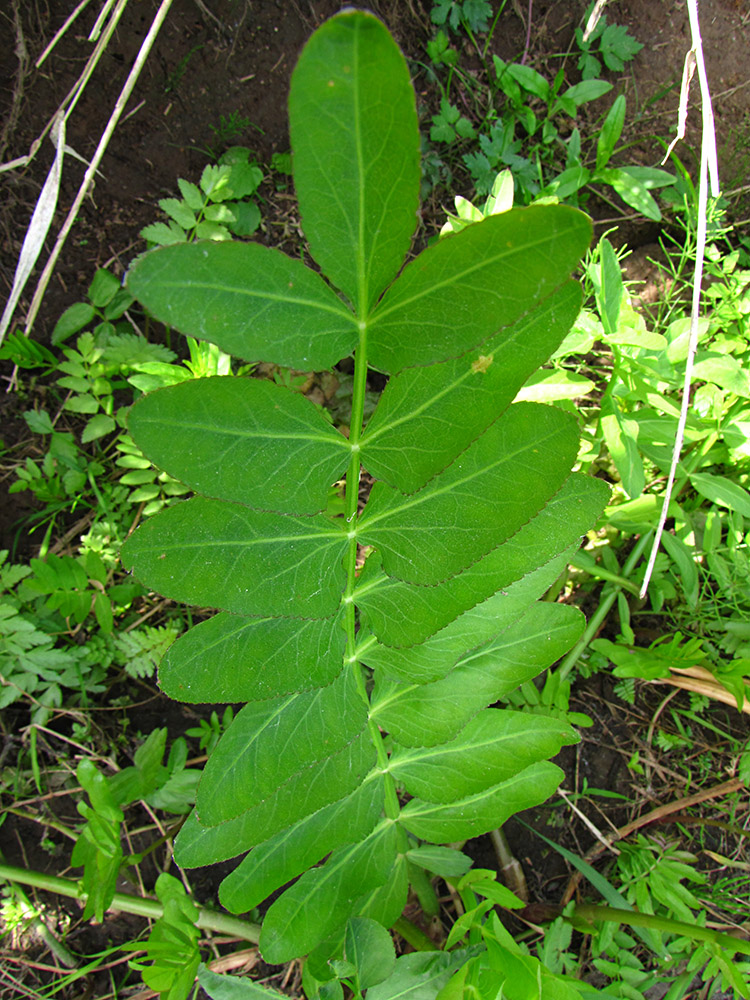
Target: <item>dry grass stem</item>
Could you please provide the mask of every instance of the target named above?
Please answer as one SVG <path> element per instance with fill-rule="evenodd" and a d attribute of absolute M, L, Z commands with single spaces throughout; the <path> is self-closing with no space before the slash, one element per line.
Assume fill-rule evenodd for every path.
<path fill-rule="evenodd" d="M 706 243 L 708 183 L 710 176 L 712 196 L 719 197 L 718 167 L 713 113 L 701 39 L 697 0 L 687 0 L 692 42 L 692 50 L 697 66 L 702 98 L 702 133 L 700 174 L 698 190 L 699 198 L 689 346 L 687 355 L 680 414 L 675 439 L 670 470 L 664 496 L 660 518 L 640 592 L 641 599 L 645 598 L 654 566 L 666 520 L 682 446 L 690 403 L 690 390 L 692 379 L 693 364 L 698 342 L 702 279 Z M 686 69 L 684 81 L 689 86 L 689 74 Z"/>

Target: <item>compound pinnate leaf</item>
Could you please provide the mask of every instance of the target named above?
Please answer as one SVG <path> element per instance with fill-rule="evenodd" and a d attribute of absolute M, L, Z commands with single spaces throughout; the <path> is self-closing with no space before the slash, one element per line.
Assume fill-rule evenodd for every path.
<path fill-rule="evenodd" d="M 191 629 L 170 646 L 159 667 L 159 684 L 166 695 L 177 700 L 197 704 L 214 702 L 233 703 L 266 699 L 278 695 L 327 685 L 340 673 L 345 643 L 341 614 L 322 619 L 270 618 L 251 618 L 221 613 Z"/>
<path fill-rule="evenodd" d="M 329 485 L 341 476 L 348 462 L 350 450 L 346 439 L 337 432 L 310 400 L 270 381 L 214 376 L 186 382 L 147 395 L 135 404 L 128 416 L 129 429 L 148 458 L 177 479 L 206 496 L 242 503 L 252 507 L 303 515 L 317 513 L 325 509 Z"/>
<path fill-rule="evenodd" d="M 466 653 L 445 677 L 428 684 L 398 683 L 377 673 L 371 713 L 372 718 L 404 746 L 434 746 L 456 736 L 464 725 L 479 711 L 535 676 L 564 654 L 580 636 L 584 623 L 582 615 L 573 607 L 539 602 L 494 640 Z"/>
<path fill-rule="evenodd" d="M 417 492 L 408 496 L 377 482 L 359 524 L 360 543 L 373 545 L 381 551 L 385 573 L 418 584 L 435 584 L 458 573 L 504 541 L 534 515 L 567 478 L 577 449 L 577 429 L 573 418 L 559 410 L 535 404 L 515 403 L 446 470 Z"/>
<path fill-rule="evenodd" d="M 590 242 L 590 222 L 580 211 L 563 206 L 535 206 L 494 215 L 438 242 L 409 263 L 375 308 L 368 326 L 369 361 L 378 370 L 394 373 L 406 367 L 425 365 L 461 355 L 515 321 L 567 279 Z"/>
<path fill-rule="evenodd" d="M 405 61 L 383 24 L 369 14 L 345 12 L 314 35 L 303 52 L 292 77 L 289 105 L 295 186 L 299 200 L 303 228 L 312 253 L 330 280 L 345 293 L 363 316 L 403 264 L 415 226 L 421 176 L 418 127 L 414 95 Z"/>
<path fill-rule="evenodd" d="M 399 821 L 410 832 L 422 839 L 442 843 L 457 841 L 480 835 L 500 826 L 513 814 L 544 802 L 556 789 L 564 776 L 563 771 L 547 761 L 532 765 L 510 779 L 478 793 L 450 803 L 429 803 L 414 797 L 402 810 Z"/>
<path fill-rule="evenodd" d="M 198 497 L 162 511 L 142 525 L 122 547 L 122 562 L 140 579 L 170 598 L 197 605 L 212 607 L 247 615 L 270 616 L 326 617 L 335 613 L 339 606 L 344 583 L 341 561 L 348 543 L 345 531 L 323 516 L 301 517 L 258 511 L 236 504 Z"/>
<path fill-rule="evenodd" d="M 257 805 L 272 795 L 278 786 L 306 772 L 310 773 L 321 760 L 335 753 L 363 732 L 367 717 L 365 704 L 357 689 L 353 673 L 344 670 L 338 679 L 326 687 L 247 704 L 239 713 L 219 741 L 205 768 L 196 799 L 196 813 L 201 824 L 211 826 L 233 818 Z"/>
<path fill-rule="evenodd" d="M 410 584 L 378 572 L 380 563 L 376 553 L 370 556 L 361 575 L 355 592 L 358 607 L 364 612 L 364 619 L 380 641 L 389 646 L 410 646 L 424 641 L 464 612 L 527 574 L 530 566 L 541 567 L 574 544 L 596 520 L 607 503 L 610 493 L 606 483 L 581 474 L 572 474 L 542 510 L 502 545 L 492 551 L 460 574 L 436 586 L 428 587 Z M 541 592 L 529 597 L 529 603 L 541 596 Z"/>
<path fill-rule="evenodd" d="M 390 380 L 367 427 L 361 443 L 363 464 L 373 476 L 406 493 L 419 489 L 434 475 L 442 470 L 503 412 L 531 373 L 552 354 L 577 316 L 581 298 L 580 285 L 568 282 L 542 302 L 539 307 L 461 358 L 425 367 L 407 369 Z"/>
<path fill-rule="evenodd" d="M 559 720 L 543 716 L 505 710 L 486 709 L 473 718 L 454 740 L 436 747 L 396 748 L 390 760 L 389 770 L 410 794 L 434 802 L 446 803 L 483 790 L 510 778 L 530 765 L 554 756 L 563 745 L 577 742 L 578 737 L 570 727 Z"/>
<path fill-rule="evenodd" d="M 124 546 L 123 559 L 140 578 L 170 597 L 226 611 L 188 633 L 169 651 L 160 674 L 166 691 L 186 699 L 248 701 L 213 751 L 198 790 L 197 806 L 175 840 L 177 862 L 193 868 L 252 851 L 222 887 L 222 899 L 235 910 L 254 905 L 300 874 L 266 914 L 261 943 L 265 960 L 281 963 L 311 950 L 308 971 L 329 978 L 328 960 L 345 946 L 347 920 L 358 915 L 391 927 L 408 897 L 410 834 L 438 842 L 478 834 L 549 794 L 558 781 L 558 770 L 537 761 L 573 737 L 560 722 L 488 710 L 487 706 L 548 666 L 580 636 L 582 617 L 574 608 L 539 601 L 604 501 L 605 488 L 569 473 L 577 450 L 575 421 L 561 410 L 511 400 L 566 332 L 580 300 L 568 277 L 588 243 L 591 225 L 579 211 L 559 206 L 537 206 L 485 219 L 428 249 L 399 273 L 414 225 L 419 175 L 419 140 L 407 66 L 384 28 L 369 14 L 344 10 L 315 33 L 295 72 L 291 102 L 295 178 L 306 236 L 324 276 L 259 244 L 178 245 L 146 255 L 133 267 L 129 283 L 156 316 L 237 356 L 309 370 L 325 368 L 355 352 L 348 440 L 335 433 L 307 401 L 258 380 L 219 378 L 159 393 L 134 409 L 133 435 L 145 450 L 203 496 L 174 504 L 141 526 Z M 395 375 L 366 433 L 362 428 L 368 365 Z M 345 516 L 319 514 L 346 467 Z M 359 478 L 363 464 L 380 477 L 360 515 Z M 364 544 L 376 549 L 358 579 L 358 548 Z M 419 797 L 402 806 L 396 781 Z M 364 975 L 374 985 L 383 969 Z"/>
<path fill-rule="evenodd" d="M 377 642 L 373 635 L 361 644 L 361 657 L 370 667 L 398 680 L 420 684 L 428 683 L 445 676 L 467 651 L 491 641 L 517 622 L 554 582 L 575 550 L 571 548 L 474 607 L 469 609 L 420 644 L 404 648 L 387 646 Z"/>
<path fill-rule="evenodd" d="M 309 870 L 271 906 L 264 920 L 260 944 L 264 956 L 268 962 L 275 964 L 286 962 L 294 956 L 308 952 L 319 942 L 346 922 L 353 904 L 363 893 L 384 883 L 395 861 L 396 827 L 392 820 L 384 819 L 370 835 L 356 844 L 335 851 L 323 866 Z"/>
<path fill-rule="evenodd" d="M 198 867 L 234 857 L 267 840 L 294 823 L 349 794 L 359 787 L 375 762 L 375 749 L 369 734 L 362 734 L 337 752 L 320 761 L 311 772 L 301 772 L 277 788 L 265 801 L 241 814 L 214 826 L 203 826 L 192 812 L 175 840 L 175 856 L 178 864 L 186 868 Z"/>
<path fill-rule="evenodd" d="M 220 890 L 220 899 L 223 905 L 233 913 L 247 912 L 268 897 L 275 890 L 314 864 L 331 851 L 364 838 L 375 826 L 383 807 L 384 780 L 381 776 L 364 783 L 346 798 L 328 805 L 254 848 L 233 872 L 223 880 Z"/>
<path fill-rule="evenodd" d="M 357 341 L 357 331 L 353 315 L 321 277 L 298 261 L 260 244 L 210 241 L 161 248 L 141 257 L 127 274 L 128 289 L 157 319 L 187 335 L 210 341 L 226 352 L 250 361 L 265 360 L 304 370 L 324 370 L 351 352 Z"/>

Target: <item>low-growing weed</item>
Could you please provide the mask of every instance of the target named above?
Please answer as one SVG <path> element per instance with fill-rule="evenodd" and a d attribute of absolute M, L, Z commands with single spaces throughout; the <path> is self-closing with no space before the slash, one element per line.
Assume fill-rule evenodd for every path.
<path fill-rule="evenodd" d="M 433 5 L 430 15 L 431 19 L 434 24 L 456 32 L 462 27 L 467 28 L 474 34 L 487 31 L 489 27 L 493 12 L 492 6 L 489 0 L 438 0 Z"/>
<path fill-rule="evenodd" d="M 134 602 L 146 592 L 133 580 L 112 580 L 112 572 L 92 550 L 79 557 L 49 555 L 46 560 L 32 559 L 29 566 L 7 564 L 7 551 L 0 554 L 0 708 L 25 699 L 31 707 L 33 722 L 46 722 L 53 710 L 89 704 L 90 697 L 104 690 L 104 683 L 112 669 L 121 670 L 131 677 L 153 677 L 158 662 L 183 628 L 179 617 L 157 627 L 137 624 L 131 609 Z"/>
<path fill-rule="evenodd" d="M 207 150 L 212 160 L 220 161 L 221 156 L 232 143 L 232 140 L 236 139 L 251 127 L 263 135 L 263 130 L 252 122 L 248 117 L 243 115 L 238 111 L 234 111 L 227 115 L 220 115 L 218 125 L 210 124 L 209 126 L 214 136 L 215 144 Z"/>
<path fill-rule="evenodd" d="M 584 81 L 598 77 L 602 70 L 602 62 L 609 71 L 617 73 L 622 72 L 626 63 L 632 60 L 643 47 L 629 32 L 626 26 L 608 23 L 606 14 L 600 13 L 593 29 L 588 34 L 580 27 L 576 29 L 575 39 L 580 52 L 577 65 Z M 595 4 L 591 3 L 585 16 L 587 21 L 591 17 Z"/>
<path fill-rule="evenodd" d="M 642 48 L 621 25 L 608 25 L 603 14 L 594 30 L 584 43 L 581 28 L 575 36 L 582 49 L 579 65 L 584 71 L 581 81 L 568 86 L 564 67 L 560 68 L 551 82 L 528 64 L 507 62 L 495 54 L 484 85 L 462 71 L 456 49 L 449 46 L 449 37 L 442 29 L 426 45 L 432 69 L 425 67 L 441 88 L 440 111 L 432 116 L 430 141 L 460 151 L 460 158 L 480 197 L 488 194 L 496 173 L 506 167 L 512 171 L 519 205 L 554 196 L 567 203 L 585 206 L 591 190 L 612 189 L 624 202 L 648 218 L 659 221 L 661 212 L 649 191 L 678 184 L 676 177 L 660 168 L 637 166 L 613 166 L 610 161 L 617 150 L 625 118 L 625 97 L 619 95 L 601 125 L 588 138 L 589 148 L 582 148 L 581 133 L 574 123 L 580 108 L 608 94 L 613 84 L 598 78 L 602 63 L 592 54 L 596 50 L 609 70 L 618 71 Z M 462 26 L 470 36 L 489 27 L 490 5 L 467 13 L 465 4 L 447 3 L 433 7 L 433 22 L 457 32 Z M 463 107 L 451 94 L 452 80 L 458 80 L 465 98 Z M 446 82 L 440 82 L 440 68 L 446 70 Z M 483 61 L 487 53 L 474 43 Z M 455 151 L 447 159 L 456 159 Z"/>
<path fill-rule="evenodd" d="M 227 150 L 219 157 L 217 165 L 208 164 L 204 169 L 198 186 L 182 178 L 177 179 L 181 197 L 161 199 L 158 205 L 169 218 L 169 223 L 158 222 L 141 229 L 141 236 L 152 245 L 164 246 L 196 239 L 226 240 L 233 236 L 249 236 L 257 230 L 261 220 L 260 210 L 254 197 L 264 175 L 256 161 L 251 158 L 251 150 L 237 145 Z"/>

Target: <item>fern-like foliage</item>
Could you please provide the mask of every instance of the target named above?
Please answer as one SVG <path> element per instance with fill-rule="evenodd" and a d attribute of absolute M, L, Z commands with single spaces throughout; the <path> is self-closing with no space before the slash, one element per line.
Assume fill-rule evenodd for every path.
<path fill-rule="evenodd" d="M 130 432 L 147 457 L 199 494 L 148 519 L 124 545 L 122 560 L 145 584 L 176 600 L 221 609 L 175 642 L 159 667 L 164 692 L 183 701 L 245 703 L 208 759 L 193 812 L 176 841 L 176 858 L 189 868 L 247 854 L 222 884 L 219 898 L 233 912 L 246 912 L 296 877 L 266 913 L 260 945 L 266 960 L 276 964 L 318 948 L 327 958 L 335 953 L 348 917 L 360 913 L 391 927 L 403 910 L 417 845 L 450 843 L 484 833 L 553 793 L 562 773 L 547 760 L 577 736 L 561 719 L 487 707 L 555 661 L 579 636 L 583 620 L 575 608 L 539 601 L 605 503 L 607 490 L 601 483 L 570 472 L 577 450 L 577 421 L 561 409 L 512 401 L 528 377 L 556 349 L 578 312 L 581 292 L 568 277 L 590 241 L 590 223 L 580 212 L 560 206 L 533 207 L 487 218 L 437 243 L 403 266 L 415 225 L 420 183 L 419 138 L 414 95 L 404 59 L 382 24 L 369 14 L 345 10 L 314 33 L 291 79 L 290 110 L 294 173 L 304 231 L 320 273 L 262 244 L 227 242 L 171 246 L 147 254 L 130 270 L 128 287 L 158 319 L 244 359 L 319 371 L 354 353 L 354 384 L 348 438 L 332 427 L 311 402 L 283 386 L 252 378 L 212 377 L 173 386 L 148 395 L 131 410 Z M 362 426 L 368 365 L 391 376 L 373 416 Z M 330 485 L 346 477 L 345 516 L 326 514 Z M 357 512 L 362 468 L 376 480 L 365 508 Z M 357 555 L 371 552 L 361 573 Z"/>

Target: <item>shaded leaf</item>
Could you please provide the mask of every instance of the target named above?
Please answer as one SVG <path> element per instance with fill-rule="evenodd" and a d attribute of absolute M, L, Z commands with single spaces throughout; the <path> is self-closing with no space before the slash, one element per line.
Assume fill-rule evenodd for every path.
<path fill-rule="evenodd" d="M 295 182 L 304 232 L 312 254 L 327 275 L 347 296 L 363 316 L 401 266 L 415 228 L 421 176 L 417 117 L 414 94 L 404 59 L 383 24 L 370 14 L 348 11 L 324 25 L 308 42 L 293 73 L 289 101 L 290 127 Z M 307 368 L 329 367 L 308 363 Z"/>
<path fill-rule="evenodd" d="M 575 457 L 577 438 L 575 422 L 560 410 L 528 403 L 514 404 L 447 469 L 428 483 L 423 489 L 407 497 L 382 483 L 376 483 L 359 523 L 358 533 L 361 543 L 375 545 L 382 553 L 385 573 L 419 584 L 434 584 L 458 573 L 504 541 L 541 508 L 566 479 Z"/>
<path fill-rule="evenodd" d="M 563 772 L 548 760 L 531 766 L 509 780 L 476 794 L 448 804 L 428 803 L 414 797 L 401 811 L 399 821 L 407 830 L 420 838 L 440 842 L 457 841 L 480 835 L 500 826 L 513 814 L 544 802 L 557 788 L 564 776 Z"/>
<path fill-rule="evenodd" d="M 535 676 L 565 653 L 580 636 L 585 621 L 576 609 L 561 605 L 541 603 L 533 606 L 529 612 L 495 639 L 463 655 L 447 676 L 427 684 L 400 683 L 377 673 L 371 717 L 405 746 L 430 746 L 451 739 L 477 712 Z"/>
<path fill-rule="evenodd" d="M 234 872 L 224 879 L 220 888 L 220 898 L 223 905 L 233 913 L 247 912 L 268 897 L 278 888 L 317 862 L 330 851 L 366 837 L 374 827 L 383 808 L 384 780 L 380 777 L 362 784 L 349 796 L 323 808 L 289 827 L 251 851 Z"/>
<path fill-rule="evenodd" d="M 390 380 L 367 427 L 361 443 L 363 464 L 373 476 L 406 493 L 416 490 L 443 469 L 499 416 L 511 402 L 532 371 L 545 361 L 559 344 L 580 310 L 580 285 L 569 281 L 542 302 L 538 307 L 470 353 L 460 358 L 430 366 L 408 369 Z"/>
<path fill-rule="evenodd" d="M 197 818 L 204 825 L 212 826 L 233 818 L 268 799 L 280 785 L 305 773 L 311 776 L 317 762 L 337 752 L 363 732 L 367 718 L 365 704 L 358 691 L 353 673 L 346 669 L 334 682 L 326 687 L 247 704 L 236 716 L 211 755 L 203 773 L 196 801 Z"/>
<path fill-rule="evenodd" d="M 356 844 L 335 851 L 322 867 L 309 870 L 271 906 L 264 919 L 260 943 L 265 960 L 277 964 L 309 951 L 320 941 L 346 922 L 353 904 L 365 891 L 383 884 L 387 878 L 395 860 L 396 826 L 391 820 L 384 819 L 370 835 Z"/>
<path fill-rule="evenodd" d="M 277 250 L 254 243 L 198 243 L 174 245 L 150 252 L 137 260 L 126 276 L 129 290 L 156 318 L 188 335 L 212 342 L 226 352 L 251 361 L 262 359 L 304 370 L 324 370 L 352 352 L 358 338 L 353 315 L 315 272 Z"/>
<path fill-rule="evenodd" d="M 463 354 L 523 315 L 566 280 L 590 241 L 590 222 L 582 213 L 564 206 L 535 206 L 491 216 L 431 246 L 409 263 L 373 311 L 368 327 L 370 363 L 379 370 L 393 372 L 415 365 L 425 365 Z"/>
<path fill-rule="evenodd" d="M 600 514 L 609 497 L 609 490 L 604 482 L 579 474 L 572 474 L 542 510 L 502 545 L 492 551 L 462 573 L 434 587 L 415 586 L 389 577 L 378 571 L 378 558 L 374 555 L 369 558 L 355 591 L 357 604 L 365 613 L 365 620 L 381 642 L 390 646 L 409 646 L 423 641 L 473 606 L 524 577 L 532 567 L 541 567 L 574 544 Z M 541 596 L 544 590 L 527 590 L 529 603 Z"/>
<path fill-rule="evenodd" d="M 215 826 L 201 826 L 194 811 L 188 818 L 175 841 L 175 858 L 182 867 L 193 868 L 232 858 L 265 841 L 287 827 L 355 790 L 360 784 L 375 762 L 375 751 L 368 733 L 346 745 L 343 749 L 320 762 L 310 774 L 302 773 L 283 784 L 261 804 L 236 817 Z"/>
<path fill-rule="evenodd" d="M 257 616 L 290 615 L 304 617 L 326 617 L 337 611 L 345 581 L 341 562 L 348 543 L 344 531 L 322 515 L 305 518 L 258 511 L 234 504 L 199 497 L 165 509 L 137 529 L 124 545 L 121 554 L 123 565 L 149 586 L 176 600 Z"/>
<path fill-rule="evenodd" d="M 175 478 L 206 496 L 248 504 L 263 509 L 299 514 L 317 513 L 325 508 L 328 488 L 345 471 L 350 452 L 347 440 L 339 434 L 307 398 L 274 383 L 257 379 L 213 377 L 192 380 L 154 392 L 138 401 L 129 412 L 128 428 L 145 455 Z"/>
<path fill-rule="evenodd" d="M 177 700 L 192 703 L 253 701 L 325 685 L 333 680 L 340 672 L 345 640 L 340 614 L 321 619 L 271 618 L 249 618 L 221 613 L 189 630 L 170 647 L 160 664 L 159 683 L 165 694 Z"/>
<path fill-rule="evenodd" d="M 410 794 L 421 797 L 431 802 L 450 802 L 506 780 L 533 763 L 555 756 L 562 746 L 577 742 L 578 738 L 574 731 L 560 720 L 533 714 L 487 708 L 474 717 L 453 741 L 437 746 L 404 749 L 397 746 L 390 760 L 389 770 Z"/>

